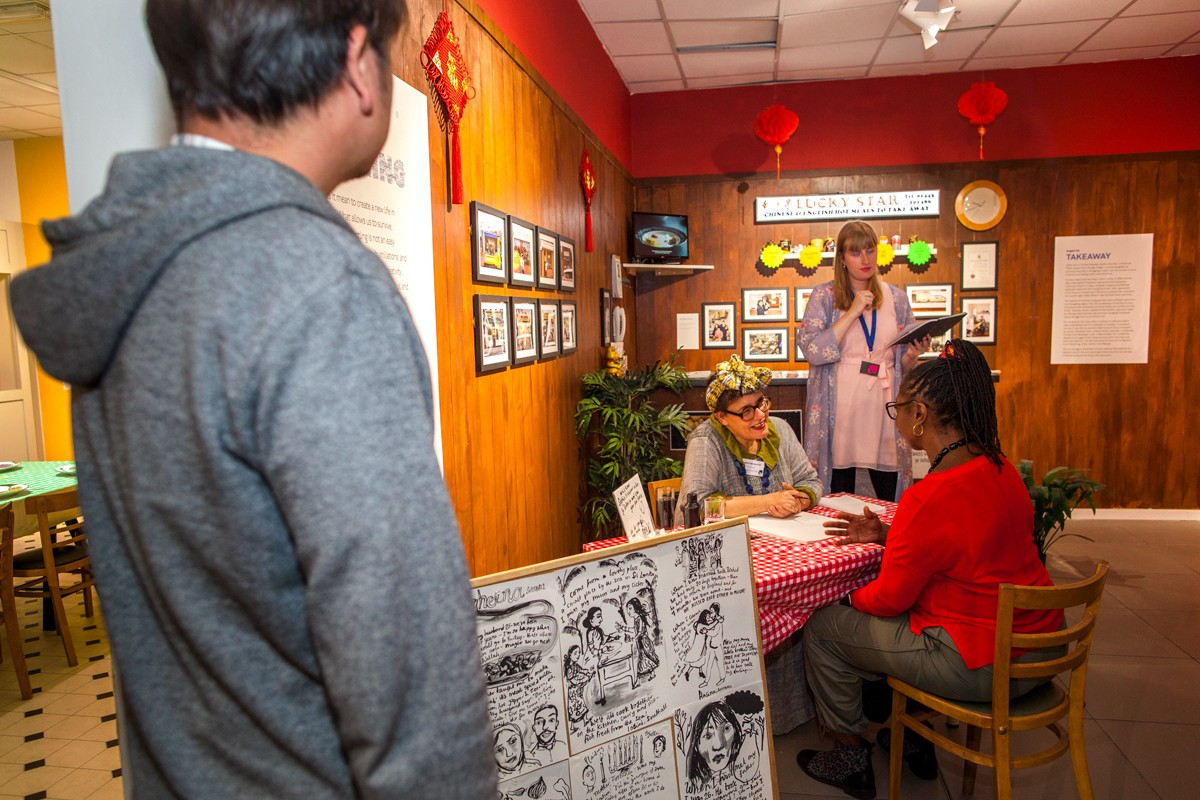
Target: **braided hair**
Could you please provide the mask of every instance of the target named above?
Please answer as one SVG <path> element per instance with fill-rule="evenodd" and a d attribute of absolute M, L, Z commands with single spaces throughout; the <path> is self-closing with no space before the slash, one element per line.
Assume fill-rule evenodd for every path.
<path fill-rule="evenodd" d="M 939 424 L 953 426 L 961 432 L 968 443 L 978 446 L 991 462 L 1000 468 L 1003 454 L 999 440 L 994 388 L 990 368 L 984 356 L 974 344 L 958 339 L 948 339 L 945 344 L 940 357 L 920 364 L 905 375 L 901 388 L 911 399 L 918 399 L 927 406 Z"/>

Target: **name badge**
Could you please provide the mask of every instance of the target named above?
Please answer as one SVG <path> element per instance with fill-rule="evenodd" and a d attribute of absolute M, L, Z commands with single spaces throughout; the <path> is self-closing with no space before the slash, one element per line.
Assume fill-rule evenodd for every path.
<path fill-rule="evenodd" d="M 746 459 L 744 462 L 745 469 L 748 476 L 761 477 L 763 474 L 765 465 L 763 461 L 756 459 Z"/>
<path fill-rule="evenodd" d="M 862 361 L 860 365 L 860 373 L 871 376 L 878 376 L 880 369 L 880 364 L 875 362 L 867 361 Z"/>

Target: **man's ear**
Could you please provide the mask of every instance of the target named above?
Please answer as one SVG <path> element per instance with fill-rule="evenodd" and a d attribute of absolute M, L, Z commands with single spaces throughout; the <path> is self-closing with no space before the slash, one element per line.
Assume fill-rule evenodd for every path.
<path fill-rule="evenodd" d="M 345 80 L 357 98 L 360 112 L 365 115 L 371 114 L 377 101 L 376 92 L 377 81 L 372 78 L 377 68 L 377 59 L 368 42 L 367 31 L 363 25 L 357 24 L 352 27 L 349 34 L 345 68 Z"/>

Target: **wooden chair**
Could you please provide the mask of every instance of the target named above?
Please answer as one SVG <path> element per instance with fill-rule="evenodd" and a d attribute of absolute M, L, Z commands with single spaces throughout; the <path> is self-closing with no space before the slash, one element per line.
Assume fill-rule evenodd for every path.
<path fill-rule="evenodd" d="M 14 515 L 11 504 L 6 504 L 0 511 L 0 616 L 3 620 L 12 660 L 22 699 L 32 698 L 32 691 L 24 654 L 22 637 L 15 607 L 13 572 L 13 541 Z"/>
<path fill-rule="evenodd" d="M 1084 708 L 1087 668 L 1096 619 L 1109 565 L 1102 560 L 1091 578 L 1072 584 L 1044 588 L 1000 584 L 991 704 L 954 701 L 926 692 L 893 677 L 887 679 L 893 691 L 890 756 L 889 799 L 899 799 L 904 735 L 910 730 L 965 761 L 962 795 L 973 793 L 977 765 L 993 767 L 997 800 L 1011 800 L 1011 770 L 1043 765 L 1070 751 L 1078 794 L 1082 800 L 1093 800 L 1084 741 Z M 1012 624 L 1014 609 L 1066 609 L 1083 605 L 1081 620 L 1055 632 L 1035 634 L 1013 633 Z M 1011 732 L 1047 728 L 1056 736 L 1052 745 L 1031 754 L 1014 756 L 1011 751 Z M 968 725 L 965 747 L 921 723 L 939 715 Z M 1013 647 L 1029 650 L 1056 647 L 1067 644 L 1067 654 L 1044 662 L 1018 663 L 1010 656 Z M 1068 673 L 1070 678 L 1064 687 L 1057 678 L 1018 697 L 1010 697 L 1010 679 L 1057 676 Z M 979 752 L 981 728 L 991 730 L 992 753 Z M 906 698 L 910 698 L 926 708 L 909 713 Z M 1058 722 L 1067 717 L 1066 731 Z"/>
<path fill-rule="evenodd" d="M 30 498 L 25 501 L 25 513 L 38 518 L 41 547 L 13 557 L 13 577 L 31 579 L 14 585 L 15 596 L 48 598 L 52 606 L 57 630 L 61 636 L 69 666 L 75 666 L 77 662 L 62 598 L 83 591 L 85 616 L 93 616 L 91 591 L 93 583 L 85 533 L 76 489 L 67 491 Z M 71 572 L 80 576 L 80 582 L 63 587 L 59 575 Z M 60 517 L 63 512 L 72 512 L 75 518 L 59 524 L 51 523 L 50 516 Z"/>
<path fill-rule="evenodd" d="M 672 488 L 678 493 L 682 483 L 682 478 L 672 478 L 655 481 L 651 481 L 646 484 L 653 520 L 657 529 L 661 527 L 659 519 L 659 510 L 657 506 L 657 490 L 661 488 Z"/>

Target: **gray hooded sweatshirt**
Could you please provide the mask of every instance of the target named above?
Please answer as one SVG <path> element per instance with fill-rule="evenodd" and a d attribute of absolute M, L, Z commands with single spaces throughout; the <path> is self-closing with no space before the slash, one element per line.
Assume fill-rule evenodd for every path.
<path fill-rule="evenodd" d="M 123 776 L 137 798 L 494 798 L 495 770 L 461 539 L 433 451 L 429 371 L 409 314 L 386 270 L 309 181 L 274 161 L 239 152 L 176 147 L 116 158 L 105 193 L 74 218 L 45 223 L 54 259 L 15 280 L 11 302 L 23 335 L 49 374 L 74 385 L 72 409 L 81 501 L 120 686 Z"/>

